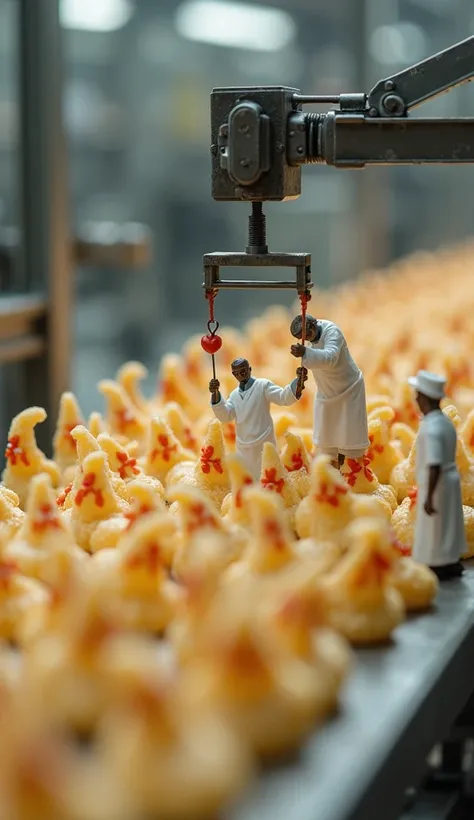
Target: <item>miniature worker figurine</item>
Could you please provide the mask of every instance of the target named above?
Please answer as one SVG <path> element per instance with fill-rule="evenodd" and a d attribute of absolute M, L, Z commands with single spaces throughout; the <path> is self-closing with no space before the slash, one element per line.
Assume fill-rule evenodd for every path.
<path fill-rule="evenodd" d="M 350 354 L 344 335 L 334 323 L 307 315 L 306 320 L 306 340 L 309 345 L 295 344 L 290 347 L 292 355 L 301 359 L 304 367 L 312 371 L 317 387 L 317 392 L 314 405 L 314 426 L 313 439 L 318 451 L 330 456 L 335 467 L 341 467 L 344 463 L 345 458 L 361 459 L 369 446 L 365 385 L 363 376 Z M 297 339 L 302 339 L 302 318 L 300 314 L 291 323 L 290 332 Z"/>
<path fill-rule="evenodd" d="M 460 479 L 456 465 L 457 434 L 453 422 L 440 410 L 440 401 L 444 397 L 445 379 L 426 371 L 419 371 L 417 376 L 408 380 L 411 386 L 417 391 L 416 400 L 424 417 L 420 425 L 417 440 L 416 465 L 416 478 L 418 490 L 418 498 L 413 551 L 413 557 L 416 561 L 429 565 L 441 580 L 462 575 L 463 567 L 459 559 L 466 551 L 466 545 Z"/>
<path fill-rule="evenodd" d="M 294 379 L 290 384 L 283 388 L 266 379 L 252 377 L 250 364 L 245 358 L 237 358 L 231 364 L 232 373 L 240 385 L 232 391 L 226 402 L 219 393 L 220 383 L 216 378 L 209 381 L 209 389 L 212 394 L 211 405 L 217 419 L 223 423 L 236 421 L 236 451 L 242 457 L 251 473 L 258 480 L 260 476 L 263 447 L 265 442 L 276 443 L 274 428 L 269 405 L 289 406 L 293 404 L 302 396 L 298 388 L 298 378 Z"/>

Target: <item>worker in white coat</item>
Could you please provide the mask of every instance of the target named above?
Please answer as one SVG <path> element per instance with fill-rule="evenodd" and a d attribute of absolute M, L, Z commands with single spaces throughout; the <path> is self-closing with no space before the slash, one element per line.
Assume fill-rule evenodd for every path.
<path fill-rule="evenodd" d="M 416 400 L 423 415 L 416 441 L 416 462 L 417 506 L 413 554 L 414 559 L 429 566 L 442 579 L 461 575 L 464 570 L 459 558 L 466 552 L 466 544 L 460 479 L 456 464 L 457 435 L 453 422 L 440 410 L 440 401 L 444 397 L 445 379 L 426 371 L 419 371 L 416 377 L 410 378 L 409 382 L 416 391 Z"/>
<path fill-rule="evenodd" d="M 314 421 L 313 440 L 318 451 L 327 454 L 332 458 L 334 466 L 341 467 L 346 457 L 356 459 L 362 458 L 369 445 L 365 385 L 363 375 L 351 356 L 343 332 L 333 323 L 306 315 L 306 336 L 307 346 L 300 343 L 290 346 L 292 355 L 302 359 L 303 367 L 312 371 L 317 387 L 314 408 Z M 300 314 L 291 323 L 290 332 L 297 340 L 302 338 L 302 318 Z"/>
<path fill-rule="evenodd" d="M 231 363 L 232 373 L 240 385 L 232 391 L 228 399 L 224 400 L 219 391 L 220 383 L 216 378 L 209 381 L 209 389 L 212 395 L 210 404 L 217 419 L 223 423 L 236 421 L 236 451 L 244 460 L 249 470 L 256 479 L 260 478 L 262 456 L 264 443 L 269 442 L 276 443 L 273 421 L 270 411 L 270 405 L 289 406 L 295 403 L 302 395 L 298 388 L 298 378 L 294 379 L 292 383 L 282 388 L 267 379 L 252 377 L 250 364 L 245 358 L 238 358 Z"/>

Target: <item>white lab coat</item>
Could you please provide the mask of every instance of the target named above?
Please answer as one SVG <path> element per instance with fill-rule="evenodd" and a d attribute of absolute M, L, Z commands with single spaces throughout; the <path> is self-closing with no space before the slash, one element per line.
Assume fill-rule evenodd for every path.
<path fill-rule="evenodd" d="M 365 386 L 363 375 L 350 355 L 345 338 L 339 328 L 332 322 L 320 319 L 321 333 L 319 341 L 308 344 L 303 359 L 303 366 L 312 371 L 317 387 L 317 392 L 314 405 L 314 422 L 313 439 L 316 446 L 321 450 L 336 450 L 349 456 L 352 451 L 365 451 L 369 445 Z"/>
<path fill-rule="evenodd" d="M 454 426 L 449 418 L 440 410 L 434 410 L 426 415 L 421 422 L 417 438 L 416 477 L 418 492 L 413 557 L 416 561 L 431 566 L 442 566 L 457 562 L 466 551 L 466 544 L 460 480 L 456 465 L 456 452 L 457 438 Z M 423 510 L 428 488 L 429 467 L 439 465 L 442 469 L 433 498 L 433 505 L 436 512 L 429 517 Z"/>
<path fill-rule="evenodd" d="M 244 460 L 249 470 L 256 479 L 260 478 L 262 454 L 264 443 L 268 441 L 276 444 L 273 421 L 270 411 L 270 405 L 289 406 L 297 401 L 290 384 L 283 388 L 278 386 L 266 379 L 256 378 L 251 386 L 246 390 L 234 389 L 226 401 L 221 398 L 220 403 L 210 405 L 217 419 L 223 423 L 236 421 L 236 451 Z"/>

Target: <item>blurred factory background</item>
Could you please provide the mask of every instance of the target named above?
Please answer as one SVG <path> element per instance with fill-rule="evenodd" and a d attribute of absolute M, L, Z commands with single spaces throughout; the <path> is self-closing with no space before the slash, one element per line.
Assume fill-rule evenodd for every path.
<path fill-rule="evenodd" d="M 2 291 L 0 334 L 1 425 L 3 437 L 8 419 L 27 402 L 43 403 L 61 388 L 67 370 L 71 327 L 72 384 L 86 413 L 102 404 L 94 386 L 127 359 L 143 360 L 154 379 L 162 353 L 178 349 L 188 335 L 205 327 L 206 309 L 201 289 L 203 252 L 244 249 L 248 208 L 239 204 L 216 204 L 210 196 L 209 127 L 209 92 L 216 85 L 286 84 L 310 93 L 368 91 L 377 80 L 464 38 L 474 27 L 474 10 L 466 0 L 263 0 L 233 3 L 229 0 L 59 0 L 43 0 L 0 0 L 0 279 Z M 327 287 L 354 276 L 360 269 L 383 266 L 408 252 L 463 238 L 472 232 L 473 167 L 420 167 L 352 172 L 320 167 L 303 169 L 303 195 L 295 202 L 266 207 L 271 250 L 311 252 L 315 282 Z M 265 306 L 268 294 L 236 292 L 219 296 L 219 319 L 239 324 Z M 474 111 L 474 88 L 467 85 L 423 107 L 423 115 L 462 116 Z M 42 348 L 41 326 L 49 310 L 53 352 Z M 276 292 L 270 299 L 289 302 L 289 295 Z M 64 125 L 66 154 L 60 135 Z"/>

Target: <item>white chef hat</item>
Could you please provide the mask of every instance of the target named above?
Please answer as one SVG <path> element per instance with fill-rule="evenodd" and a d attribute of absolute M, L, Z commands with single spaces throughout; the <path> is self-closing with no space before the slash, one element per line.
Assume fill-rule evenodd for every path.
<path fill-rule="evenodd" d="M 418 392 L 434 400 L 441 400 L 445 395 L 445 391 L 446 379 L 436 374 L 434 374 L 425 370 L 420 370 L 415 377 L 410 377 L 407 382 Z"/>

